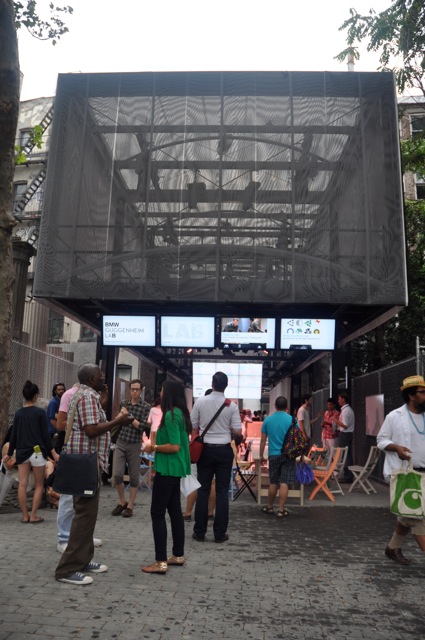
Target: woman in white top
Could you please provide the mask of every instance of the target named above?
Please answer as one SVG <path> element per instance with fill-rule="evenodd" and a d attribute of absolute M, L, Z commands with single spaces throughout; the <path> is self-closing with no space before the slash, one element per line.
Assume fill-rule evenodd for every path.
<path fill-rule="evenodd" d="M 160 396 L 157 396 L 154 401 L 151 407 L 150 412 L 148 416 L 147 423 L 150 429 L 150 435 L 151 445 L 154 446 L 156 439 L 156 432 L 158 428 L 162 418 L 161 401 Z"/>

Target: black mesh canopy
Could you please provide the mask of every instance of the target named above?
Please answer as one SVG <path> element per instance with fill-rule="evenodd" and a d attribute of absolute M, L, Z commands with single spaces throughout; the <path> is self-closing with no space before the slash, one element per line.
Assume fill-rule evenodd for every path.
<path fill-rule="evenodd" d="M 392 74 L 373 73 L 229 73 L 151 73 L 59 75 L 34 295 L 57 298 L 221 303 L 226 302 L 316 304 L 397 305 L 406 303 L 406 276 L 396 103 Z"/>

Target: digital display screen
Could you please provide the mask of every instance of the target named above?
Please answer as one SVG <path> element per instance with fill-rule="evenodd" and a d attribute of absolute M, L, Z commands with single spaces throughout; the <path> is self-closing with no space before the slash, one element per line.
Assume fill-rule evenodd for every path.
<path fill-rule="evenodd" d="M 323 350 L 333 350 L 335 347 L 335 320 L 331 319 L 313 319 L 281 318 L 280 348 L 286 350 L 302 349 Z"/>
<path fill-rule="evenodd" d="M 193 396 L 196 398 L 204 395 L 206 390 L 211 388 L 212 378 L 217 371 L 222 371 L 228 376 L 229 382 L 228 386 L 224 392 L 226 397 L 232 399 L 261 399 L 262 387 L 262 363 L 237 363 L 215 362 L 193 362 Z"/>
<path fill-rule="evenodd" d="M 104 315 L 102 322 L 103 346 L 128 347 L 134 346 L 145 347 L 156 347 L 156 316 L 128 316 Z"/>
<path fill-rule="evenodd" d="M 191 348 L 214 348 L 215 344 L 215 317 L 165 316 L 161 316 L 160 321 L 161 325 L 160 334 L 160 347 Z"/>
<path fill-rule="evenodd" d="M 260 347 L 266 349 L 275 349 L 275 343 L 276 320 L 273 318 L 251 318 L 229 317 L 220 317 L 220 339 L 222 346 L 227 345 L 239 348 L 253 348 Z"/>

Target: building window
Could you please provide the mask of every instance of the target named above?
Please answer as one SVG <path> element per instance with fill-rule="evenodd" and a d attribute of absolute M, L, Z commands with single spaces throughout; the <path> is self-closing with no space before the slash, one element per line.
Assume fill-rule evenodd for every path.
<path fill-rule="evenodd" d="M 411 115 L 411 133 L 412 137 L 419 137 L 424 135 L 425 131 L 425 117 L 423 114 L 417 115 Z"/>
<path fill-rule="evenodd" d="M 27 182 L 16 182 L 13 186 L 13 208 L 15 208 L 15 206 L 20 200 L 25 193 L 27 189 Z"/>
<path fill-rule="evenodd" d="M 117 374 L 117 378 L 130 382 L 132 378 L 132 368 L 130 365 L 122 364 L 117 364 L 116 368 Z"/>
<path fill-rule="evenodd" d="M 19 145 L 22 149 L 28 143 L 32 135 L 33 130 L 31 129 L 21 129 L 19 133 Z"/>
<path fill-rule="evenodd" d="M 47 342 L 50 344 L 58 343 L 62 343 L 64 339 L 64 317 L 57 313 L 49 309 L 48 332 L 48 337 Z"/>
<path fill-rule="evenodd" d="M 97 340 L 97 335 L 91 330 L 86 327 L 82 326 L 81 325 L 80 332 L 80 338 L 79 340 L 83 342 L 93 342 Z"/>
<path fill-rule="evenodd" d="M 412 138 L 424 137 L 425 133 L 425 117 L 422 113 L 417 115 L 411 115 L 411 132 Z M 425 199 L 425 175 L 415 174 L 416 190 L 416 199 Z"/>

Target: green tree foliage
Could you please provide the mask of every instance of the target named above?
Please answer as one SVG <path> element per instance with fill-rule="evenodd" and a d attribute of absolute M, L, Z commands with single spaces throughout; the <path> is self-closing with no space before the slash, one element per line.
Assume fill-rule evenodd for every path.
<path fill-rule="evenodd" d="M 369 372 L 386 365 L 411 357 L 415 354 L 416 336 L 419 336 L 422 346 L 425 342 L 425 200 L 405 200 L 405 207 L 408 279 L 409 285 L 409 305 L 405 308 L 394 318 L 377 329 L 366 334 L 352 343 L 353 376 Z"/>
<path fill-rule="evenodd" d="M 62 19 L 62 14 L 73 14 L 73 9 L 70 5 L 62 6 L 56 6 L 51 2 L 44 9 L 48 14 L 48 19 L 42 19 L 36 0 L 26 0 L 23 2 L 14 0 L 15 22 L 16 29 L 23 27 L 27 28 L 31 35 L 40 40 L 50 40 L 54 46 L 63 34 L 69 32 L 68 28 Z"/>
<path fill-rule="evenodd" d="M 402 93 L 409 88 L 419 89 L 425 97 L 425 0 L 392 0 L 388 8 L 378 14 L 371 8 L 368 15 L 361 15 L 354 9 L 350 9 L 351 17 L 340 26 L 340 31 L 346 31 L 347 46 L 336 58 L 342 62 L 351 54 L 356 59 L 360 58 L 357 44 L 367 42 L 367 51 L 380 52 L 380 66 L 378 70 L 394 73 L 398 90 Z M 425 200 L 405 201 L 405 215 L 409 293 L 409 304 L 392 320 L 352 342 L 353 375 L 359 375 L 414 355 L 416 335 L 420 337 L 421 343 L 425 343 Z M 402 170 L 425 176 L 425 132 L 401 142 Z"/>
<path fill-rule="evenodd" d="M 31 131 L 28 142 L 31 145 L 41 149 L 42 145 L 42 141 L 43 131 L 41 125 L 36 125 Z M 21 165 L 27 163 L 27 157 L 24 149 L 19 145 L 15 145 L 15 165 Z"/>
<path fill-rule="evenodd" d="M 361 15 L 354 9 L 350 9 L 351 17 L 340 26 L 340 31 L 346 31 L 346 37 L 347 47 L 336 56 L 342 63 L 350 53 L 356 59 L 360 59 L 359 51 L 356 44 L 367 40 L 367 51 L 380 52 L 380 65 L 379 70 L 392 71 L 395 75 L 398 89 L 402 93 L 408 88 L 419 88 L 425 96 L 424 74 L 425 70 L 425 5 L 424 0 L 393 0 L 390 6 L 378 14 L 371 8 L 368 15 Z"/>
<path fill-rule="evenodd" d="M 406 140 L 401 140 L 401 149 L 402 169 L 403 173 L 409 171 L 423 176 L 425 173 L 425 130 L 421 136 L 417 136 Z"/>

